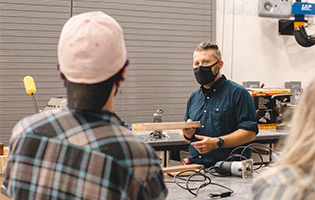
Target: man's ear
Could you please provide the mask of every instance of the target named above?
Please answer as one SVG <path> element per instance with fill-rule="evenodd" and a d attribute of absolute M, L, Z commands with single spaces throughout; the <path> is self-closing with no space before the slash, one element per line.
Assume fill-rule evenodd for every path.
<path fill-rule="evenodd" d="M 57 70 L 59 74 L 60 79 L 64 81 L 66 80 L 65 76 L 64 75 L 60 70 L 60 65 L 58 62 L 57 66 Z"/>
<path fill-rule="evenodd" d="M 118 85 L 120 88 L 125 79 L 126 75 L 126 67 L 125 67 L 122 72 L 121 75 L 123 79 L 124 80 L 120 80 L 118 83 Z"/>
<path fill-rule="evenodd" d="M 222 69 L 224 63 L 221 59 L 219 62 L 220 69 Z"/>
<path fill-rule="evenodd" d="M 59 76 L 61 80 L 65 81 L 66 79 L 63 73 L 59 70 L 58 69 Z"/>

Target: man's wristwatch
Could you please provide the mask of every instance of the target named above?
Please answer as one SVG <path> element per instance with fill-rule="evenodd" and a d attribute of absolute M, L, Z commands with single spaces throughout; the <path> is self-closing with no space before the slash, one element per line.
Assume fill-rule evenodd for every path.
<path fill-rule="evenodd" d="M 219 148 L 223 148 L 222 147 L 224 144 L 224 140 L 220 137 L 218 137 L 218 141 L 217 144 Z"/>

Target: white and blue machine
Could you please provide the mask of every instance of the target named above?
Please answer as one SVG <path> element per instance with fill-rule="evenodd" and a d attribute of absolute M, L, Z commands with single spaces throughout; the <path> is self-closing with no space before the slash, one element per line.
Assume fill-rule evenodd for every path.
<path fill-rule="evenodd" d="M 311 35 L 307 33 L 306 29 L 310 24 L 312 20 L 311 20 L 315 15 L 315 4 L 313 3 L 301 2 L 301 0 L 296 0 L 296 2 L 292 2 L 292 0 L 259 0 L 259 8 L 258 15 L 262 17 L 266 17 L 279 18 L 279 35 L 294 35 L 295 39 L 300 46 L 307 47 L 312 47 L 315 43 L 315 35 Z"/>

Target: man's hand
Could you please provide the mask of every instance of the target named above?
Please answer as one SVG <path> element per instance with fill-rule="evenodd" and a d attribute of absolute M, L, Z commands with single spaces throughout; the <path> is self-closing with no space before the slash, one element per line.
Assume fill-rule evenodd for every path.
<path fill-rule="evenodd" d="M 217 141 L 218 143 L 218 139 L 216 138 L 204 136 L 199 135 L 195 135 L 195 137 L 202 141 L 192 142 L 191 145 L 195 147 L 197 151 L 201 154 L 204 154 L 213 151 L 213 150 L 218 148 Z"/>
<path fill-rule="evenodd" d="M 191 139 L 195 133 L 196 129 L 197 128 L 190 128 L 186 129 L 182 129 L 182 132 L 186 138 Z M 190 119 L 188 119 L 187 122 L 192 122 L 192 120 Z"/>

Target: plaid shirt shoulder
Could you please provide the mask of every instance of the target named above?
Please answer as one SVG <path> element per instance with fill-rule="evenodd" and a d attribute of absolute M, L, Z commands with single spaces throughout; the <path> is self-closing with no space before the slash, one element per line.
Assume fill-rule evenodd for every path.
<path fill-rule="evenodd" d="M 252 199 L 257 200 L 266 200 L 264 199 L 273 200 L 299 200 L 314 199 L 315 195 L 315 183 L 313 177 L 305 173 L 304 170 L 296 166 L 287 166 L 283 168 L 279 168 L 278 166 L 274 166 L 270 169 L 265 171 L 259 176 L 255 179 L 252 188 Z"/>
<path fill-rule="evenodd" d="M 152 148 L 132 134 L 122 123 L 116 115 L 108 111 L 92 112 L 64 109 L 54 109 L 25 118 L 18 123 L 13 130 L 10 145 L 10 151 L 4 173 L 4 182 L 12 199 L 165 199 L 167 194 L 159 159 Z"/>

